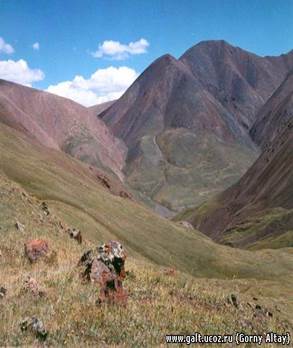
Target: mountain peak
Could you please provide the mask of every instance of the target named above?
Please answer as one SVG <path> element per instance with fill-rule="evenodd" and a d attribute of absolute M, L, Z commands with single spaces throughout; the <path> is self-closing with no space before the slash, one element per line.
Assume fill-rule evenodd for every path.
<path fill-rule="evenodd" d="M 205 41 L 202 41 L 193 46 L 186 51 L 179 59 L 180 61 L 189 56 L 192 56 L 200 54 L 206 54 L 210 56 L 216 55 L 217 56 L 221 56 L 227 54 L 231 54 L 235 52 L 242 52 L 248 54 L 254 55 L 254 54 L 244 50 L 231 44 L 224 40 L 209 40 Z"/>
<path fill-rule="evenodd" d="M 229 43 L 225 40 L 221 39 L 223 40 L 205 40 L 201 41 L 194 46 L 194 47 L 197 46 L 222 46 L 235 47 Z"/>
<path fill-rule="evenodd" d="M 162 66 L 174 64 L 178 64 L 180 62 L 177 59 L 170 54 L 164 54 L 155 60 L 151 65 L 151 66 L 158 65 Z"/>

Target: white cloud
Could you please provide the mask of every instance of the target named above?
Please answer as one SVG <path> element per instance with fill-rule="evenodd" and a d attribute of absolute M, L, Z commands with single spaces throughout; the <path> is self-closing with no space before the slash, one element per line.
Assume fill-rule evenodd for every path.
<path fill-rule="evenodd" d="M 136 55 L 146 53 L 149 46 L 149 42 L 146 39 L 142 38 L 135 42 L 131 42 L 128 44 L 123 44 L 118 41 L 108 40 L 104 41 L 103 43 L 98 45 L 98 50 L 92 53 L 93 56 L 97 58 L 107 57 L 116 60 L 122 60 L 127 58 L 131 55 Z"/>
<path fill-rule="evenodd" d="M 39 42 L 35 42 L 32 46 L 33 50 L 39 51 L 38 50 L 40 49 L 40 45 Z"/>
<path fill-rule="evenodd" d="M 31 69 L 28 65 L 26 61 L 22 59 L 16 61 L 12 60 L 0 61 L 0 78 L 18 83 L 28 86 L 31 86 L 32 83 L 38 81 L 43 80 L 45 76 L 43 72 L 39 69 Z"/>
<path fill-rule="evenodd" d="M 99 69 L 91 75 L 89 79 L 86 79 L 82 76 L 78 75 L 71 81 L 67 81 L 61 82 L 56 85 L 52 85 L 48 87 L 47 91 L 61 96 L 66 97 L 86 106 L 90 106 L 119 98 L 138 76 L 136 71 L 128 67 L 124 66 L 116 68 L 112 66 L 104 69 Z"/>
<path fill-rule="evenodd" d="M 14 53 L 14 49 L 10 44 L 6 43 L 2 37 L 0 37 L 0 53 L 10 54 Z"/>

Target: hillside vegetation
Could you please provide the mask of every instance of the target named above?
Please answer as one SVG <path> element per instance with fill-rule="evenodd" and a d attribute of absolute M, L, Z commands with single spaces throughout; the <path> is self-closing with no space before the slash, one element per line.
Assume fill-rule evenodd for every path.
<path fill-rule="evenodd" d="M 4 286 L 7 290 L 5 297 L 0 300 L 0 346 L 40 346 L 41 342 L 30 332 L 21 332 L 20 323 L 24 318 L 34 316 L 43 321 L 48 334 L 46 344 L 56 346 L 110 346 L 123 345 L 131 347 L 161 345 L 165 343 L 165 334 L 190 334 L 197 331 L 203 334 L 226 333 L 234 333 L 240 329 L 248 333 L 275 332 L 293 332 L 292 270 L 286 277 L 286 281 L 274 280 L 239 279 L 229 280 L 197 278 L 174 269 L 156 265 L 136 255 L 131 251 L 126 263 L 127 276 L 125 282 L 125 287 L 128 293 L 128 301 L 126 306 L 114 305 L 96 305 L 99 292 L 97 285 L 83 282 L 80 277 L 77 262 L 84 251 L 97 245 L 101 238 L 112 238 L 111 233 L 105 231 L 89 234 L 82 246 L 72 239 L 60 227 L 60 222 L 66 226 L 55 213 L 50 213 L 47 217 L 41 208 L 41 201 L 28 193 L 19 185 L 1 174 L 0 179 L 1 206 L 0 213 L 1 228 L 0 233 L 0 286 Z M 43 238 L 47 240 L 51 251 L 57 252 L 53 257 L 31 264 L 24 256 L 23 243 L 32 238 Z M 24 288 L 24 281 L 29 276 L 34 277 L 44 294 L 42 297 L 36 296 Z M 282 258 L 292 262 L 292 255 L 284 253 L 277 254 Z M 16 229 L 15 224 L 16 220 L 24 225 L 24 232 Z M 236 304 L 230 301 L 232 295 L 236 300 Z M 207 271 L 204 261 L 200 266 Z M 184 255 L 180 256 L 184 264 Z M 77 214 L 75 222 L 80 219 Z M 279 264 L 280 270 L 285 266 Z"/>

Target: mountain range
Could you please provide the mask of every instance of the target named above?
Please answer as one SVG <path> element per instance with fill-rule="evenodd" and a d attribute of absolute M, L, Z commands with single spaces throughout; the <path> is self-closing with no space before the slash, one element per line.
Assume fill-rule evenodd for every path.
<path fill-rule="evenodd" d="M 131 188 L 147 197 L 156 205 L 165 206 L 171 214 L 185 208 L 197 205 L 211 196 L 236 182 L 258 156 L 258 149 L 250 132 L 263 106 L 283 81 L 293 66 L 293 52 L 277 57 L 261 57 L 230 45 L 224 41 L 206 41 L 192 47 L 178 59 L 168 55 L 159 58 L 146 69 L 120 99 L 98 115 L 109 127 L 115 136 L 124 141 L 128 148 L 125 168 L 126 182 Z"/>

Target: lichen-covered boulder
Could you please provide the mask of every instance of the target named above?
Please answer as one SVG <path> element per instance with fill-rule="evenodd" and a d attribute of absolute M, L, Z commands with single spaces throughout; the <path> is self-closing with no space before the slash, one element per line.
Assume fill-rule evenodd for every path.
<path fill-rule="evenodd" d="M 45 240 L 39 239 L 35 239 L 33 240 L 27 241 L 24 245 L 25 254 L 30 261 L 32 263 L 36 261 L 40 258 L 48 254 L 49 248 L 48 244 Z"/>
<path fill-rule="evenodd" d="M 125 267 L 124 269 L 125 262 L 127 255 L 125 250 L 121 244 L 122 243 L 120 243 L 116 241 L 109 241 L 108 243 L 102 244 L 102 245 L 98 247 L 98 259 L 105 264 L 113 271 L 115 272 L 117 276 L 123 279 L 125 278 Z"/>
<path fill-rule="evenodd" d="M 126 303 L 127 295 L 123 288 L 122 283 L 125 277 L 125 262 L 127 255 L 122 245 L 116 241 L 111 241 L 101 245 L 97 249 L 95 254 L 91 249 L 83 254 L 78 264 L 84 266 L 83 278 L 91 280 L 91 281 L 99 284 L 100 288 L 99 303 L 107 301 L 115 303 L 120 302 Z"/>

